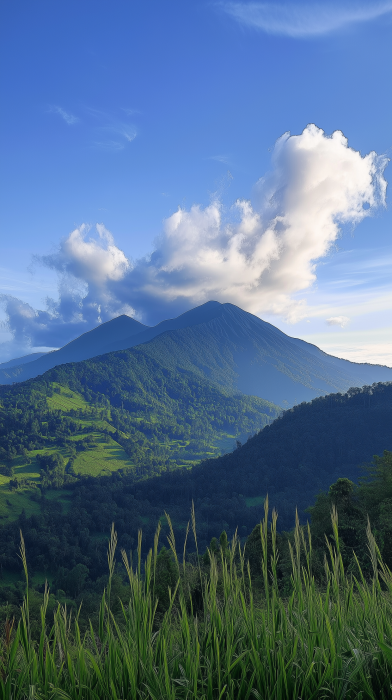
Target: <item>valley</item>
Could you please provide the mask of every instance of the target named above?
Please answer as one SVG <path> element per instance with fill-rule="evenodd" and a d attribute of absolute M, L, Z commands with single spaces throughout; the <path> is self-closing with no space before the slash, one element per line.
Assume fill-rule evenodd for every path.
<path fill-rule="evenodd" d="M 119 319 L 115 344 L 130 346 L 71 362 L 63 362 L 28 380 L 0 385 L 0 621 L 19 616 L 24 597 L 20 553 L 30 580 L 31 635 L 38 635 L 40 601 L 47 581 L 52 591 L 45 600 L 51 616 L 59 604 L 76 613 L 81 630 L 100 628 L 99 602 L 103 587 L 113 588 L 112 620 L 122 625 L 120 601 L 128 602 L 129 592 L 118 559 L 107 577 L 107 536 L 115 522 L 117 543 L 140 573 L 142 560 L 150 561 L 154 549 L 154 593 L 157 597 L 156 625 L 171 609 L 169 587 L 188 586 L 189 603 L 180 597 L 182 607 L 208 605 L 202 586 L 218 579 L 223 586 L 229 538 L 233 538 L 232 565 L 240 573 L 242 552 L 246 551 L 251 581 L 258 598 L 262 597 L 260 561 L 267 555 L 260 543 L 260 520 L 273 530 L 277 549 L 271 560 L 274 589 L 283 601 L 298 590 L 296 568 L 290 569 L 290 551 L 310 566 L 304 535 L 306 520 L 312 520 L 307 536 L 313 539 L 312 569 L 318 585 L 323 585 L 324 532 L 331 540 L 336 536 L 330 521 L 331 506 L 339 507 L 341 567 L 351 570 L 354 561 L 347 548 L 354 548 L 367 580 L 371 577 L 365 545 L 367 513 L 371 514 L 380 545 L 380 554 L 387 566 L 392 565 L 390 516 L 392 435 L 392 381 L 365 383 L 366 379 L 389 378 L 392 371 L 386 367 L 346 363 L 292 338 L 233 306 L 212 304 L 163 325 L 163 333 L 139 329 L 132 319 Z M 98 343 L 82 336 L 74 342 L 74 357 L 105 347 L 108 322 L 96 329 Z M 48 360 L 46 354 L 36 360 L 2 370 L 23 378 L 23 368 Z M 269 501 L 273 509 L 272 525 L 264 511 Z M 180 571 L 176 551 L 187 551 Z M 157 552 L 157 524 L 164 544 Z M 130 342 L 129 328 L 142 343 Z M 243 594 L 248 597 L 249 583 L 243 583 Z M 194 540 L 189 540 L 190 513 Z"/>
<path fill-rule="evenodd" d="M 58 358 L 65 360 L 88 355 L 87 359 L 61 363 L 32 379 L 0 386 L 0 488 L 1 522 L 7 523 L 21 516 L 37 515 L 42 498 L 66 514 L 77 491 L 86 482 L 90 493 L 110 491 L 120 481 L 149 501 L 152 511 L 143 517 L 152 522 L 169 504 L 175 508 L 177 523 L 183 522 L 191 498 L 200 504 L 207 539 L 210 530 L 241 528 L 244 535 L 256 520 L 268 491 L 280 513 L 280 527 L 290 529 L 295 506 L 302 516 L 320 489 L 325 489 L 342 474 L 356 481 L 360 477 L 359 465 L 386 449 L 392 449 L 390 425 L 391 396 L 388 383 L 353 389 L 350 382 L 392 376 L 392 369 L 373 365 L 358 365 L 327 355 L 314 346 L 284 335 L 277 329 L 230 304 L 208 303 L 150 329 L 125 315 L 98 327 L 59 350 L 18 366 L 17 371 Z M 344 389 L 343 393 L 325 393 L 331 388 Z M 282 413 L 282 406 L 298 404 Z M 311 403 L 302 403 L 297 399 L 309 398 Z M 111 352 L 91 356 L 109 348 Z M 16 369 L 11 362 L 7 372 Z"/>

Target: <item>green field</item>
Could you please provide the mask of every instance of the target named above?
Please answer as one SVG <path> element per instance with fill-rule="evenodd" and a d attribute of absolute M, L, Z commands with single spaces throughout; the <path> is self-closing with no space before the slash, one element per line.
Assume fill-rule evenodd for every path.
<path fill-rule="evenodd" d="M 34 515 L 38 515 L 41 511 L 41 505 L 39 501 L 34 498 L 35 494 L 40 494 L 40 491 L 30 487 L 20 488 L 11 491 L 3 486 L 0 486 L 0 522 L 4 523 L 17 519 L 24 510 L 27 517 Z M 61 502 L 63 512 L 67 511 L 70 505 L 71 493 L 70 489 L 59 489 L 46 492 L 45 497 L 47 500 Z"/>
<path fill-rule="evenodd" d="M 32 488 L 22 488 L 15 491 L 11 491 L 1 486 L 0 489 L 0 520 L 3 522 L 17 519 L 24 509 L 27 516 L 40 513 L 40 505 L 31 499 L 32 492 Z"/>
<path fill-rule="evenodd" d="M 40 507 L 38 503 L 40 493 L 35 491 L 45 478 L 45 493 L 54 488 L 54 497 L 66 508 L 67 502 L 63 502 L 61 483 L 51 481 L 42 465 L 42 457 L 61 455 L 63 462 L 63 484 L 71 483 L 76 478 L 88 476 L 99 477 L 122 469 L 127 471 L 135 469 L 138 476 L 143 477 L 158 474 L 166 464 L 180 468 L 188 468 L 203 459 L 213 458 L 225 452 L 231 452 L 235 445 L 236 435 L 229 430 L 201 430 L 196 412 L 190 420 L 195 422 L 195 433 L 176 435 L 177 424 L 175 420 L 170 423 L 168 432 L 165 427 L 166 414 L 159 414 L 159 405 L 120 414 L 103 395 L 92 400 L 54 380 L 42 394 L 32 394 L 27 411 L 33 406 L 39 423 L 39 439 L 29 447 L 29 431 L 22 450 L 18 448 L 18 438 L 15 437 L 16 448 L 12 453 L 0 452 L 0 519 L 14 520 L 25 510 L 26 515 L 38 514 Z M 0 404 L 0 410 L 10 410 Z M 175 426 L 170 434 L 170 425 Z M 14 410 L 18 411 L 18 400 Z"/>
<path fill-rule="evenodd" d="M 95 442 L 95 446 L 79 454 L 74 463 L 74 470 L 76 474 L 98 476 L 103 474 L 108 471 L 112 472 L 125 467 L 132 467 L 132 463 L 120 445 L 113 440 L 109 444 L 105 443 L 99 433 L 92 433 Z"/>
<path fill-rule="evenodd" d="M 101 415 L 97 417 L 94 408 L 79 394 L 55 382 L 52 386 L 56 393 L 46 399 L 49 410 L 55 412 L 60 411 L 63 416 L 72 416 L 76 413 L 80 431 L 68 437 L 68 443 L 76 447 L 77 453 L 73 465 L 73 473 L 77 476 L 101 476 L 120 469 L 132 469 L 133 463 L 124 450 L 114 439 L 107 436 L 103 431 L 114 434 L 116 430 L 110 423 L 110 410 L 105 411 L 107 421 Z M 0 521 L 7 522 L 14 520 L 24 511 L 27 517 L 40 513 L 41 506 L 36 497 L 41 493 L 34 487 L 40 483 L 40 465 L 37 459 L 38 455 L 48 455 L 60 452 L 66 462 L 69 458 L 70 452 L 69 446 L 61 446 L 54 444 L 38 450 L 29 450 L 27 456 L 16 456 L 7 464 L 12 470 L 12 475 L 0 474 Z M 63 511 L 68 510 L 72 491 L 64 489 L 56 489 L 45 492 L 45 498 L 61 503 Z M 167 447 L 177 449 L 187 447 L 189 441 L 173 440 L 167 443 Z M 81 442 L 87 435 L 91 441 L 91 444 L 79 452 Z M 18 489 L 10 488 L 10 483 L 16 479 L 19 483 Z M 192 465 L 195 460 L 184 460 L 183 467 Z M 136 418 L 134 422 L 140 422 L 142 418 Z M 151 416 L 152 424 L 157 420 Z"/>
<path fill-rule="evenodd" d="M 61 393 L 55 393 L 52 397 L 48 397 L 47 400 L 48 407 L 52 410 L 60 410 L 64 412 L 68 412 L 72 410 L 89 410 L 90 406 L 83 398 L 80 394 L 63 387 L 54 381 L 52 385 L 54 389 L 59 389 Z"/>
<path fill-rule="evenodd" d="M 123 449 L 118 443 L 102 434 L 104 430 L 114 433 L 116 429 L 101 417 L 96 418 L 93 409 L 80 394 L 63 387 L 57 383 L 53 383 L 54 394 L 46 399 L 49 411 L 58 412 L 65 416 L 72 416 L 76 411 L 81 430 L 68 438 L 69 445 L 75 444 L 76 450 L 86 434 L 93 442 L 93 447 L 88 447 L 77 453 L 73 467 L 75 475 L 88 475 L 97 476 L 126 467 L 129 468 L 132 464 Z M 54 444 L 38 450 L 29 450 L 27 456 L 17 456 L 7 463 L 13 473 L 9 475 L 0 473 L 0 522 L 15 520 L 24 510 L 27 516 L 40 513 L 41 506 L 34 496 L 41 495 L 34 487 L 40 483 L 40 473 L 41 467 L 37 459 L 38 455 L 48 455 L 60 452 L 67 463 L 70 453 L 69 446 L 61 446 Z M 66 512 L 69 506 L 71 491 L 66 489 L 48 490 L 45 495 L 46 499 L 58 501 Z M 18 489 L 10 488 L 10 483 L 16 479 L 19 483 Z M 107 416 L 110 420 L 110 412 L 106 411 Z M 95 432 L 89 432 L 93 426 Z"/>

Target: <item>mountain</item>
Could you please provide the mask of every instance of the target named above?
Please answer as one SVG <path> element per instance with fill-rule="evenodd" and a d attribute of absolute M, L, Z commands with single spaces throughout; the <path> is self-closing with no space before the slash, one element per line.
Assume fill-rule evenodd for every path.
<path fill-rule="evenodd" d="M 392 368 L 376 365 L 355 363 L 328 355 L 315 346 L 299 339 L 291 338 L 275 327 L 233 305 L 211 301 L 178 317 L 149 328 L 126 316 L 119 317 L 81 336 L 60 350 L 25 365 L 0 371 L 0 380 L 5 384 L 34 377 L 59 364 L 82 360 L 112 352 L 139 346 L 153 359 L 173 369 L 181 368 L 198 374 L 232 392 L 257 396 L 280 406 L 287 407 L 333 392 L 344 392 L 353 386 L 360 386 L 392 380 Z"/>
<path fill-rule="evenodd" d="M 78 362 L 60 365 L 33 379 L 0 388 L 0 517 L 13 506 L 21 508 L 26 507 L 21 498 L 12 499 L 9 489 L 33 489 L 38 483 L 45 489 L 74 483 L 75 478 L 90 475 L 97 476 L 118 470 L 145 478 L 213 456 L 233 447 L 235 439 L 243 439 L 261 429 L 281 412 L 279 408 L 260 398 L 232 392 L 205 378 L 202 374 L 169 366 L 161 359 L 155 359 L 145 352 L 147 344 Z"/>
<path fill-rule="evenodd" d="M 106 345 L 119 341 L 123 338 L 130 338 L 148 327 L 132 318 L 122 315 L 103 324 L 77 338 L 58 350 L 50 352 L 36 358 L 32 355 L 21 358 L 25 361 L 17 363 L 17 359 L 0 365 L 0 384 L 11 384 L 15 382 L 21 382 L 38 376 L 58 365 L 84 360 L 107 352 Z M 35 358 L 31 361 L 27 361 L 29 357 Z"/>
<path fill-rule="evenodd" d="M 1 363 L 0 364 L 0 370 L 8 369 L 9 368 L 21 366 L 21 365 L 32 362 L 49 353 L 45 352 L 35 352 L 37 353 L 32 353 L 28 355 L 17 358 Z"/>
<path fill-rule="evenodd" d="M 173 524 L 178 549 L 182 550 L 192 500 L 195 506 L 199 551 L 203 552 L 213 537 L 218 537 L 224 528 L 230 537 L 237 528 L 241 538 L 246 537 L 263 516 L 264 497 L 268 492 L 270 506 L 278 509 L 278 529 L 290 529 L 294 524 L 296 506 L 303 525 L 310 516 L 305 510 L 320 491 L 326 489 L 339 478 L 357 479 L 361 472 L 358 465 L 392 447 L 392 384 L 380 384 L 364 390 L 354 389 L 344 395 L 337 394 L 319 398 L 292 408 L 233 452 L 216 459 L 210 459 L 189 469 L 165 470 L 159 477 L 135 479 L 134 473 L 119 469 L 99 478 L 86 477 L 70 485 L 68 490 L 57 489 L 42 492 L 37 489 L 7 489 L 1 485 L 0 554 L 4 571 L 20 571 L 17 549 L 19 526 L 23 530 L 33 571 L 56 573 L 60 566 L 72 569 L 78 563 L 87 564 L 94 579 L 106 572 L 107 535 L 114 521 L 121 549 L 135 550 L 138 540 L 138 529 L 143 528 L 143 559 L 152 545 L 158 520 L 162 522 L 163 536 L 169 533 L 163 517 L 165 511 L 169 513 Z M 15 387 L 1 388 L 2 399 L 19 391 L 18 405 L 21 419 L 27 418 L 22 395 L 30 387 L 34 394 L 46 381 L 41 379 Z M 388 495 L 391 480 L 390 475 L 379 473 L 379 491 Z M 390 521 L 390 504 L 388 500 L 379 515 L 386 527 Z M 72 400 L 73 391 L 51 397 Z M 73 442 L 75 433 L 67 437 L 64 430 L 63 439 Z M 83 420 L 86 430 L 89 419 L 84 409 Z M 43 427 L 48 422 L 43 412 L 41 419 Z M 50 419 L 59 427 L 57 414 Z M 85 452 L 76 454 L 88 455 L 91 449 L 88 445 Z M 17 523 L 12 520 L 24 509 Z M 326 505 L 326 519 L 330 510 L 329 501 Z M 91 360 L 78 366 L 96 364 Z M 14 429 L 12 438 L 19 435 Z M 11 419 L 12 410 L 5 417 Z M 53 373 L 65 370 L 59 367 Z"/>
<path fill-rule="evenodd" d="M 83 492 L 79 497 L 83 509 L 93 515 L 97 502 L 102 511 L 109 502 L 111 511 L 107 513 L 105 525 L 109 531 L 112 518 L 115 522 L 130 523 L 123 528 L 123 534 L 135 536 L 139 521 L 135 522 L 131 511 L 137 507 L 144 520 L 143 533 L 150 538 L 147 546 L 151 546 L 156 521 L 166 509 L 176 526 L 178 535 L 188 520 L 192 501 L 195 505 L 200 549 L 204 547 L 225 528 L 230 536 L 238 526 L 240 536 L 247 534 L 262 517 L 264 498 L 269 495 L 270 506 L 278 509 L 280 529 L 290 529 L 294 525 L 296 507 L 303 525 L 309 517 L 305 509 L 312 504 L 320 491 L 326 490 L 339 478 L 348 478 L 355 481 L 362 475 L 361 464 L 371 461 L 374 454 L 382 455 L 384 450 L 392 450 L 392 383 L 375 385 L 371 388 L 350 390 L 346 395 L 337 394 L 319 398 L 288 410 L 284 414 L 232 452 L 217 458 L 207 460 L 188 469 L 178 470 L 136 483 L 115 478 L 92 481 L 80 487 Z M 97 527 L 95 521 L 99 516 L 89 515 L 89 520 L 85 522 L 83 512 L 77 516 L 93 532 Z"/>
<path fill-rule="evenodd" d="M 371 461 L 375 454 L 381 455 L 384 450 L 392 451 L 392 383 L 380 384 L 362 389 L 355 388 L 344 394 L 331 394 L 291 408 L 233 452 L 212 460 L 207 460 L 188 471 L 183 470 L 139 486 L 140 498 L 165 508 L 171 513 L 180 512 L 184 520 L 192 497 L 203 520 L 218 521 L 216 527 L 219 532 L 223 519 L 229 523 L 231 532 L 237 526 L 248 525 L 260 519 L 265 495 L 269 494 L 270 504 L 278 509 L 280 528 L 291 528 L 294 523 L 295 507 L 299 511 L 302 522 L 306 521 L 305 508 L 313 503 L 318 492 L 326 489 L 339 478 L 344 477 L 356 481 L 363 473 L 360 466 Z M 186 504 L 183 493 L 188 495 Z"/>
<path fill-rule="evenodd" d="M 199 372 L 211 380 L 233 391 L 261 397 L 285 408 L 333 392 L 346 392 L 350 387 L 367 385 L 392 380 L 392 368 L 375 365 L 354 363 L 328 355 L 315 346 L 298 339 L 291 338 L 275 327 L 231 304 L 215 305 L 215 315 L 205 322 L 162 334 L 144 345 L 144 351 L 154 358 L 161 358 L 168 365 Z"/>
<path fill-rule="evenodd" d="M 217 302 L 212 301 L 189 311 L 176 318 L 163 321 L 153 327 L 149 327 L 125 315 L 116 318 L 99 326 L 75 339 L 59 350 L 50 353 L 38 363 L 41 354 L 34 354 L 18 359 L 12 360 L 0 366 L 0 384 L 10 384 L 39 376 L 53 367 L 71 362 L 77 362 L 117 350 L 130 348 L 149 341 L 162 333 L 199 324 L 207 321 L 219 314 L 221 305 Z M 27 367 L 21 365 L 28 363 Z"/>

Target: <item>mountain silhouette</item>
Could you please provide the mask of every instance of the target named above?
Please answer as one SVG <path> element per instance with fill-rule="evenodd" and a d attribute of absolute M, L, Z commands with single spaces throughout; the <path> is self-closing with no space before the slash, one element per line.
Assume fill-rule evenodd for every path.
<path fill-rule="evenodd" d="M 56 366 L 72 362 L 76 362 L 106 353 L 106 347 L 109 343 L 118 341 L 122 338 L 130 338 L 134 334 L 140 333 L 146 326 L 132 318 L 124 315 L 118 317 L 100 325 L 94 329 L 83 334 L 58 350 L 46 353 L 38 358 L 28 362 L 21 363 L 16 366 L 8 362 L 4 370 L 0 364 L 0 384 L 10 384 L 33 378 L 40 375 Z"/>

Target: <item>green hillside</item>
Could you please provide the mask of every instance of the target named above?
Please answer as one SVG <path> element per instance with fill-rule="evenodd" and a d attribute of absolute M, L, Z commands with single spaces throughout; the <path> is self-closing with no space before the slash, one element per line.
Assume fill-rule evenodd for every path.
<path fill-rule="evenodd" d="M 280 408 L 258 398 L 234 394 L 191 372 L 166 366 L 138 348 L 52 369 L 41 377 L 18 385 L 0 388 L 0 506 L 2 519 L 17 517 L 24 509 L 26 515 L 37 513 L 36 497 L 40 494 L 38 487 L 56 491 L 55 499 L 61 502 L 63 489 L 72 487 L 78 479 L 89 476 L 102 476 L 118 470 L 139 479 L 155 475 L 181 467 L 188 467 L 201 459 L 213 457 L 232 449 L 236 439 L 252 434 L 263 427 L 278 414 Z"/>

